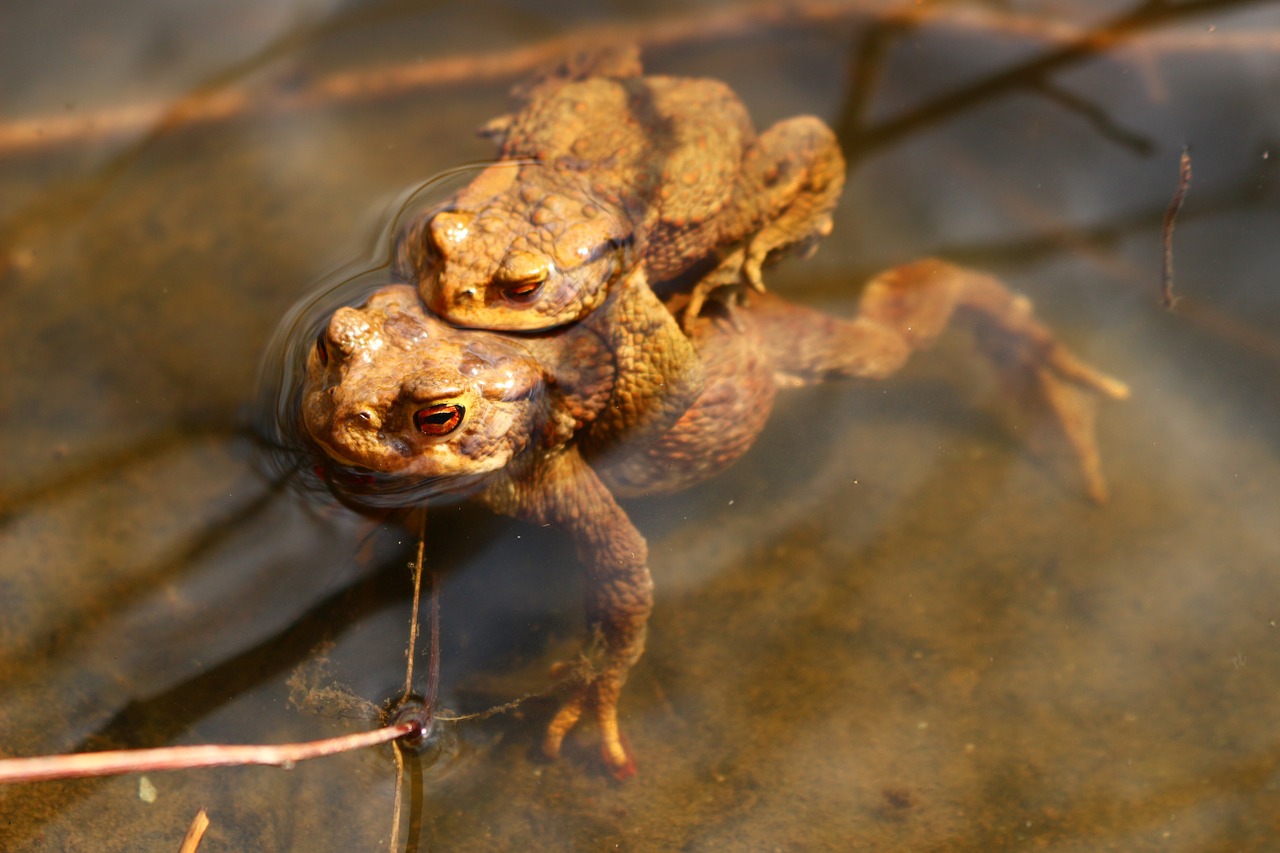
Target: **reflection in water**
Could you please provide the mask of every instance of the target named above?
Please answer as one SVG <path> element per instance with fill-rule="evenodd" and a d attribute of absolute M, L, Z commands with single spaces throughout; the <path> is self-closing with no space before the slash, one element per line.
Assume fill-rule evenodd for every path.
<path fill-rule="evenodd" d="M 451 848 L 565 847 L 887 849 L 1266 849 L 1275 846 L 1276 530 L 1280 402 L 1275 393 L 1275 128 L 1264 92 L 1278 37 L 1275 3 L 1090 4 L 1110 21 L 1081 49 L 1088 20 L 1037 20 L 940 4 L 877 28 L 854 12 L 765 36 L 755 6 L 732 26 L 674 28 L 644 44 L 652 69 L 727 79 L 760 119 L 811 112 L 832 119 L 855 165 L 831 234 L 814 260 L 770 269 L 770 290 L 850 317 L 862 273 L 935 252 L 1000 271 L 1080 353 L 1129 380 L 1135 398 L 1099 421 L 1113 495 L 1105 511 L 1088 506 L 996 423 L 989 379 L 947 338 L 884 387 L 788 392 L 747 461 L 689 492 L 624 506 L 649 541 L 658 594 L 645 657 L 628 682 L 622 720 L 642 767 L 635 783 L 616 787 L 601 773 L 587 736 L 569 738 L 562 762 L 542 763 L 537 742 L 557 706 L 537 697 L 507 715 L 458 724 L 463 745 L 443 776 L 409 769 L 410 845 Z M 408 535 L 393 524 L 375 536 L 346 511 L 283 493 L 254 473 L 253 451 L 233 426 L 272 326 L 314 278 L 366 248 L 359 215 L 425 174 L 491 153 L 467 134 L 502 109 L 501 85 L 402 86 L 388 99 L 322 95 L 329 80 L 373 79 L 363 60 L 442 70 L 441 44 L 478 56 L 504 37 L 487 8 L 468 46 L 468 15 L 388 5 L 345 12 L 320 40 L 287 40 L 288 86 L 229 73 L 249 103 L 184 128 L 184 107 L 95 181 L 73 177 L 113 149 L 29 148 L 0 162 L 6 220 L 0 228 L 3 516 L 0 537 L 0 741 L 10 753 L 180 741 L 293 741 L 369 723 L 298 712 L 288 681 L 323 657 L 332 672 L 316 683 L 381 705 L 402 690 Z M 139 801 L 137 778 L 0 790 L 0 847 L 173 850 L 196 808 L 208 805 L 214 823 L 204 844 L 246 849 L 382 849 L 387 839 L 395 771 L 391 752 L 371 751 L 284 773 L 262 769 L 153 776 L 155 803 Z M 434 503 L 427 530 L 428 564 L 443 573 L 442 702 L 464 716 L 546 688 L 550 663 L 577 653 L 576 558 L 559 536 Z M 1178 230 L 1179 313 L 1158 310 L 1159 227 L 1184 141 L 1194 145 L 1198 178 Z M 46 38 L 24 37 L 58 59 L 94 49 L 66 20 Z M 308 348 L 335 307 L 369 297 L 361 284 L 309 319 Z M 499 54 L 492 67 L 512 69 L 540 50 Z M 314 96 L 276 111 L 288 91 Z"/>

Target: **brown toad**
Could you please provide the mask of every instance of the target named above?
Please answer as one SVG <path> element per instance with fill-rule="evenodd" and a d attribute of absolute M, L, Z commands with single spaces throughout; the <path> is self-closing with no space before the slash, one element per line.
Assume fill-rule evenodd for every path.
<path fill-rule="evenodd" d="M 760 267 L 771 254 L 810 243 L 831 229 L 830 213 L 843 189 L 845 165 L 834 135 L 817 117 L 803 116 L 780 122 L 757 136 L 743 104 L 726 85 L 716 80 L 643 75 L 636 51 L 627 49 L 584 55 L 576 67 L 555 69 L 516 91 L 518 110 L 486 127 L 499 144 L 499 157 L 441 209 L 412 221 L 400 234 L 394 255 L 397 272 L 416 284 L 429 309 L 454 325 L 505 331 L 543 331 L 582 319 L 607 306 L 597 323 L 617 356 L 617 374 L 608 410 L 593 430 L 594 441 L 606 443 L 625 437 L 632 445 L 656 440 L 701 392 L 702 376 L 690 341 L 650 288 L 686 290 L 691 294 L 683 317 L 691 325 L 708 293 L 739 281 L 761 290 Z M 607 299 L 625 281 L 626 300 Z"/>
<path fill-rule="evenodd" d="M 498 159 L 442 209 L 409 224 L 397 251 L 400 272 L 417 283 L 429 308 L 455 325 L 503 330 L 545 330 L 583 317 L 602 303 L 616 277 L 638 263 L 650 284 L 665 283 L 691 271 L 697 279 L 687 320 L 691 323 L 705 294 L 717 286 L 741 282 L 762 290 L 760 269 L 771 253 L 809 244 L 832 230 L 831 213 L 844 186 L 845 164 L 834 133 L 816 116 L 785 119 L 757 135 L 744 105 L 724 82 L 643 74 L 635 48 L 579 56 L 577 65 L 555 69 L 516 90 L 517 111 L 490 123 L 485 130 L 499 142 Z"/>
<path fill-rule="evenodd" d="M 977 342 L 1027 404 L 1045 410 L 1075 449 L 1091 494 L 1100 499 L 1106 494 L 1092 429 L 1098 397 L 1124 398 L 1126 386 L 1081 363 L 1032 317 L 1029 303 L 991 278 L 935 261 L 925 261 L 886 272 L 867 285 L 854 320 L 837 319 L 763 294 L 746 305 L 720 304 L 700 315 L 691 333 L 705 379 L 700 395 L 657 440 L 637 447 L 615 446 L 607 453 L 587 439 L 607 405 L 619 376 L 617 355 L 606 335 L 584 322 L 548 334 L 515 336 L 454 327 L 424 312 L 411 287 L 394 285 L 377 292 L 364 307 L 336 311 L 307 357 L 301 412 L 304 429 L 327 456 L 327 480 L 335 492 L 358 501 L 408 506 L 439 494 L 471 493 L 500 513 L 567 529 L 587 570 L 586 608 L 592 653 L 576 687 L 549 725 L 543 750 L 552 757 L 585 710 L 593 707 L 600 727 L 604 762 L 620 778 L 635 771 L 619 730 L 616 707 L 627 673 L 642 654 L 652 595 L 645 542 L 614 496 L 662 493 L 686 487 L 718 472 L 748 449 L 767 420 L 777 390 L 837 377 L 884 378 L 898 369 L 913 350 L 929 345 L 954 315 L 973 326 Z"/>

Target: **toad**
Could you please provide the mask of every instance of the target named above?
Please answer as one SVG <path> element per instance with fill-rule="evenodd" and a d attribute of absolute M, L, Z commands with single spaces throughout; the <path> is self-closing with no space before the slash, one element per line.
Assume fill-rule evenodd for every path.
<path fill-rule="evenodd" d="M 763 294 L 744 304 L 716 300 L 698 315 L 689 338 L 705 380 L 698 396 L 655 441 L 632 447 L 614 444 L 606 451 L 584 438 L 608 409 L 622 359 L 609 335 L 585 322 L 545 334 L 515 335 L 455 327 L 425 312 L 411 286 L 391 285 L 375 293 L 362 308 L 338 308 L 307 353 L 300 417 L 305 434 L 321 451 L 326 480 L 335 493 L 358 502 L 405 507 L 442 494 L 471 494 L 497 512 L 563 529 L 571 535 L 587 572 L 586 615 L 590 638 L 580 678 L 550 723 L 542 747 L 552 757 L 588 708 L 598 720 L 604 764 L 619 778 L 631 775 L 635 766 L 618 726 L 618 701 L 627 675 L 642 653 L 653 594 L 645 543 L 616 498 L 674 491 L 710 477 L 741 456 L 763 428 L 778 390 L 835 378 L 882 379 L 894 373 L 914 350 L 929 346 L 954 315 L 972 328 L 978 345 L 1026 405 L 1047 415 L 1073 448 L 1091 495 L 1106 497 L 1093 431 L 1095 408 L 1101 398 L 1123 399 L 1128 388 L 1080 361 L 1033 317 L 1030 304 L 987 276 L 937 261 L 923 261 L 884 273 L 865 287 L 856 317 L 842 320 Z M 676 295 L 669 307 L 678 311 L 689 295 Z"/>
<path fill-rule="evenodd" d="M 761 267 L 772 254 L 809 245 L 832 230 L 831 214 L 844 185 L 845 165 L 835 134 L 816 116 L 790 117 L 757 134 L 742 101 L 720 80 L 644 75 L 634 48 L 584 55 L 516 89 L 517 110 L 488 124 L 483 132 L 498 141 L 498 159 L 444 207 L 411 223 L 401 243 L 401 271 L 417 282 L 429 309 L 457 325 L 504 330 L 542 330 L 576 320 L 600 305 L 620 270 L 639 262 L 650 284 L 667 283 L 692 270 L 698 276 L 689 322 L 709 289 L 739 281 L 762 291 Z"/>
<path fill-rule="evenodd" d="M 722 81 L 644 75 L 635 48 L 584 54 L 516 89 L 516 110 L 486 125 L 485 132 L 498 143 L 498 158 L 443 207 L 412 220 L 399 237 L 394 259 L 399 273 L 417 284 L 428 309 L 455 325 L 503 331 L 542 331 L 580 320 L 600 308 L 624 278 L 631 285 L 629 299 L 607 303 L 617 311 L 597 325 L 612 334 L 619 364 L 611 407 L 628 407 L 628 416 L 595 426 L 595 438 L 607 442 L 624 428 L 629 444 L 657 439 L 698 395 L 702 380 L 690 341 L 653 292 L 689 292 L 683 312 L 687 332 L 709 293 L 734 284 L 762 290 L 761 269 L 767 259 L 788 250 L 808 247 L 832 229 L 831 213 L 842 191 L 846 168 L 834 133 L 816 116 L 793 116 L 757 134 L 742 102 Z M 652 346 L 627 346 L 643 337 Z"/>

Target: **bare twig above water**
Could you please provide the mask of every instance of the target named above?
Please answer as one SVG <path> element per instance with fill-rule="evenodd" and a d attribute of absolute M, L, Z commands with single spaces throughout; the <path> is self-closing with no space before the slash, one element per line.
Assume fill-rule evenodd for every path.
<path fill-rule="evenodd" d="M 874 16 L 883 12 L 883 0 L 847 0 L 779 4 L 766 0 L 749 5 L 667 18 L 647 24 L 582 27 L 522 48 L 493 53 L 441 57 L 331 73 L 300 86 L 288 80 L 273 89 L 251 91 L 234 86 L 253 66 L 245 63 L 233 80 L 222 74 L 219 80 L 182 97 L 109 107 L 80 116 L 56 113 L 0 124 L 0 156 L 76 142 L 95 141 L 190 125 L 215 123 L 252 113 L 271 114 L 391 97 L 415 91 L 518 77 L 586 46 L 633 41 L 649 48 L 706 42 L 783 28 L 819 25 L 833 20 Z M 263 61 L 276 61 L 282 52 L 274 46 L 263 52 Z M 306 41 L 286 36 L 280 40 L 296 50 Z"/>
<path fill-rule="evenodd" d="M 15 783 L 124 774 L 253 764 L 278 766 L 288 769 L 298 762 L 382 744 L 413 733 L 417 727 L 414 723 L 401 723 L 378 729 L 309 742 L 265 745 L 198 745 L 109 751 L 23 758 L 0 759 L 0 783 Z"/>
<path fill-rule="evenodd" d="M 140 732 L 146 731 L 151 742 L 159 743 L 177 736 L 191 727 L 188 715 L 173 710 L 198 708 L 202 714 L 211 714 L 235 698 L 292 666 L 301 658 L 311 654 L 321 640 L 404 598 L 399 585 L 386 584 L 380 575 L 368 575 L 331 593 L 277 632 L 263 638 L 253 646 L 154 695 L 133 701 L 91 735 L 80 740 L 78 748 L 85 751 L 99 745 L 132 745 Z M 27 785 L 3 791 L 8 813 L 39 815 L 47 796 L 42 785 Z M 36 836 L 45 818 L 36 817 L 27 825 L 9 827 L 5 840 L 13 845 Z M 89 796 L 95 790 L 89 779 L 60 793 L 60 797 L 77 799 Z"/>

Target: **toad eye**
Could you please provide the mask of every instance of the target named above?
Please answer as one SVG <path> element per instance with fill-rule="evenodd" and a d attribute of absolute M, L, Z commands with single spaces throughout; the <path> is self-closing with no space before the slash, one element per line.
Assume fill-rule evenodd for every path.
<path fill-rule="evenodd" d="M 465 408 L 457 404 L 438 404 L 417 410 L 413 416 L 413 423 L 418 430 L 425 435 L 432 436 L 444 436 L 455 430 L 461 423 L 465 414 Z"/>
<path fill-rule="evenodd" d="M 544 282 L 541 280 L 516 283 L 506 288 L 503 295 L 510 301 L 517 303 L 526 303 L 534 299 L 538 294 L 542 288 Z"/>
<path fill-rule="evenodd" d="M 323 329 L 317 336 L 315 343 L 315 350 L 320 364 L 323 368 L 329 364 L 329 354 L 327 348 L 326 335 Z"/>

